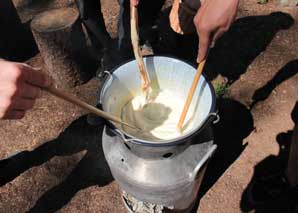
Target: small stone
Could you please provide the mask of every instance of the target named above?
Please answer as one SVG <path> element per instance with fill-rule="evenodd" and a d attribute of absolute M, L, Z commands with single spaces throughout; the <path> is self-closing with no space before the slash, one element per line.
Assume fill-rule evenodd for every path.
<path fill-rule="evenodd" d="M 245 79 L 245 78 L 242 74 L 240 77 L 240 81 L 244 81 Z"/>
<path fill-rule="evenodd" d="M 147 44 L 144 44 L 141 48 L 141 52 L 142 56 L 144 56 L 153 55 L 154 53 L 152 47 Z"/>
<path fill-rule="evenodd" d="M 217 76 L 212 82 L 213 85 L 222 84 L 226 84 L 228 81 L 228 79 L 220 74 L 218 75 Z"/>

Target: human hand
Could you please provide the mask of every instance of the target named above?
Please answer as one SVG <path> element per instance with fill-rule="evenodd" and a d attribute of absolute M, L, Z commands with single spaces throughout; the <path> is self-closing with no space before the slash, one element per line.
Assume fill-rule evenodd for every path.
<path fill-rule="evenodd" d="M 0 119 L 20 119 L 25 116 L 25 111 L 31 109 L 33 106 L 36 98 L 40 97 L 40 87 L 46 87 L 50 85 L 50 79 L 46 75 L 39 71 L 26 64 L 21 63 L 17 63 L 5 61 L 0 61 Z"/>
<path fill-rule="evenodd" d="M 133 6 L 137 6 L 139 4 L 139 0 L 130 0 L 130 1 Z"/>
<path fill-rule="evenodd" d="M 214 46 L 217 39 L 225 33 L 229 28 L 236 17 L 239 0 L 206 0 L 198 11 L 194 19 L 194 23 L 199 37 L 199 46 L 197 62 L 199 63 L 205 59 L 209 48 Z"/>

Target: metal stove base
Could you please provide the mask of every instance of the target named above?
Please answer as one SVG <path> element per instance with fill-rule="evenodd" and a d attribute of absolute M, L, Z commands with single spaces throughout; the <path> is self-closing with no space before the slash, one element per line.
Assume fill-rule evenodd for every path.
<path fill-rule="evenodd" d="M 139 200 L 129 194 L 124 191 L 122 193 L 122 198 L 123 202 L 129 213 L 187 213 L 191 212 L 193 205 L 189 208 L 184 210 L 176 210 L 173 208 L 166 207 L 162 205 L 154 204 L 148 202 L 142 201 Z"/>
<path fill-rule="evenodd" d="M 148 202 L 140 201 L 135 198 L 129 194 L 124 191 L 122 193 L 122 199 L 126 207 L 130 213 L 164 213 L 168 212 L 164 206 L 150 203 Z"/>

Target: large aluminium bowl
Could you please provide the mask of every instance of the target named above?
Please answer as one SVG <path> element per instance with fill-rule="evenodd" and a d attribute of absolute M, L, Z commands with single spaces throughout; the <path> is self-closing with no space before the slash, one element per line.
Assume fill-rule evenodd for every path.
<path fill-rule="evenodd" d="M 203 74 L 200 79 L 188 112 L 188 120 L 185 121 L 186 125 L 191 120 L 194 124 L 191 129 L 189 129 L 180 136 L 169 140 L 155 141 L 149 141 L 137 138 L 124 130 L 119 124 L 111 123 L 117 131 L 123 137 L 131 142 L 146 145 L 153 145 L 162 146 L 168 144 L 176 144 L 182 142 L 198 133 L 209 122 L 216 117 L 215 110 L 215 96 L 213 88 L 208 82 Z M 153 56 L 143 58 L 154 90 L 160 91 L 163 90 L 171 90 L 176 95 L 182 97 L 182 100 L 186 100 L 189 90 L 196 72 L 196 69 L 191 65 L 175 58 L 162 56 Z M 101 90 L 100 99 L 101 106 L 103 110 L 116 116 L 121 118 L 121 107 L 133 97 L 141 93 L 142 93 L 140 75 L 136 61 L 132 60 L 122 65 L 113 70 L 104 83 Z"/>

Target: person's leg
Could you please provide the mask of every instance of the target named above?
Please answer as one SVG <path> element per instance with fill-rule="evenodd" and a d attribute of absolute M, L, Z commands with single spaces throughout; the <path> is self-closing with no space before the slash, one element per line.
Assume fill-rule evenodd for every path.
<path fill-rule="evenodd" d="M 121 54 L 125 54 L 125 51 L 130 49 L 131 47 L 129 40 L 130 34 L 130 5 L 129 0 L 119 0 L 120 9 L 118 23 L 118 49 L 119 49 Z"/>
<path fill-rule="evenodd" d="M 286 171 L 286 175 L 290 185 L 292 187 L 298 186 L 298 125 L 296 125 L 295 129 L 294 129 L 292 138 L 290 151 L 288 165 Z"/>
<path fill-rule="evenodd" d="M 130 38 L 130 1 L 128 0 L 119 0 L 120 8 L 119 20 L 118 25 L 118 30 L 119 38 L 118 47 L 119 49 L 121 54 L 127 54 L 131 56 L 132 54 L 132 50 Z M 142 38 L 143 31 L 146 31 L 146 28 L 150 28 L 154 24 L 163 5 L 165 1 L 166 0 L 140 0 L 140 2 L 138 6 L 139 22 L 140 39 L 145 39 L 147 38 Z"/>
<path fill-rule="evenodd" d="M 109 48 L 111 44 L 111 38 L 109 34 L 106 29 L 104 21 L 102 12 L 101 11 L 101 4 L 100 0 L 76 0 L 83 22 L 87 30 L 87 32 L 91 41 L 95 48 L 99 48 L 103 47 L 105 48 Z"/>
<path fill-rule="evenodd" d="M 100 62 L 100 66 L 98 68 L 97 73 L 98 73 L 105 69 L 109 69 L 116 65 L 117 63 L 115 59 L 117 59 L 113 44 L 112 39 L 106 29 L 104 20 L 103 15 L 101 11 L 101 4 L 100 0 L 76 0 L 77 5 L 80 11 L 81 16 L 83 23 L 85 27 L 91 43 L 93 47 L 93 54 L 96 60 Z"/>

